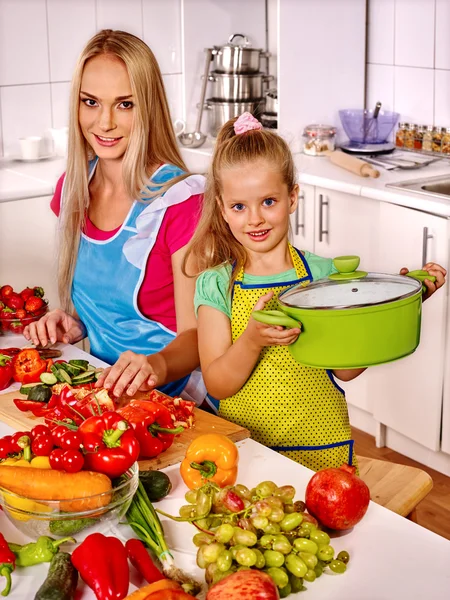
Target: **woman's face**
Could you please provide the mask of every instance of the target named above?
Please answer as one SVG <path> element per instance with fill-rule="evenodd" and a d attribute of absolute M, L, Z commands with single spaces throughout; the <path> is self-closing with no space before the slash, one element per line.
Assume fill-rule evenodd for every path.
<path fill-rule="evenodd" d="M 85 138 L 100 159 L 121 159 L 126 151 L 130 138 L 133 120 L 134 104 L 130 82 L 127 70 L 122 60 L 114 56 L 105 54 L 97 56 L 87 61 L 82 75 L 79 108 L 79 123 Z"/>

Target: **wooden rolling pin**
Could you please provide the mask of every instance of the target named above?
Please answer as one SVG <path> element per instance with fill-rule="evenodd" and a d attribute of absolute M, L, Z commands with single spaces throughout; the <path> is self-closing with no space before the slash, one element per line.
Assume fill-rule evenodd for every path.
<path fill-rule="evenodd" d="M 362 177 L 369 177 L 378 178 L 381 173 L 370 164 L 350 155 L 338 150 L 331 153 L 329 157 L 331 162 Z"/>

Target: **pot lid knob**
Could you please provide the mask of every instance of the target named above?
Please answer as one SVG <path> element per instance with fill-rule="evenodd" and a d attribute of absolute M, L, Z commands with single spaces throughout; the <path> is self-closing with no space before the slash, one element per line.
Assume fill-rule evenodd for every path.
<path fill-rule="evenodd" d="M 333 263 L 335 267 L 339 272 L 329 276 L 329 279 L 335 280 L 358 279 L 362 278 L 367 276 L 367 272 L 363 271 L 356 271 L 360 263 L 360 257 L 353 255 L 347 255 L 345 256 L 340 256 L 333 259 Z"/>

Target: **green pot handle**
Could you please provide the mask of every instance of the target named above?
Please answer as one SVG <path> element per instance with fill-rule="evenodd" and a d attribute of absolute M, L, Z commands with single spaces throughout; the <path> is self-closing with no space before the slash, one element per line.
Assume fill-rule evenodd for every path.
<path fill-rule="evenodd" d="M 300 323 L 287 315 L 281 311 L 277 310 L 257 310 L 252 312 L 252 317 L 257 321 L 269 325 L 281 326 L 289 328 L 300 328 Z"/>
<path fill-rule="evenodd" d="M 429 281 L 434 283 L 436 281 L 436 277 L 429 274 L 427 271 L 423 270 L 413 270 L 415 271 L 411 271 L 406 274 L 407 276 L 415 279 L 422 282 L 426 279 L 430 280 Z"/>

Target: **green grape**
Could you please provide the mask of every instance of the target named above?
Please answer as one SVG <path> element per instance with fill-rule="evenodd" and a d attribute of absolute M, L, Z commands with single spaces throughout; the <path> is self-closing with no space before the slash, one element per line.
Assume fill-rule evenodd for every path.
<path fill-rule="evenodd" d="M 238 524 L 237 524 L 239 528 L 256 533 L 256 530 L 251 521 L 249 518 L 244 517 L 239 519 Z"/>
<path fill-rule="evenodd" d="M 333 572 L 341 574 L 345 572 L 347 567 L 345 563 L 340 560 L 330 560 L 332 561 L 328 565 Z"/>
<path fill-rule="evenodd" d="M 208 544 L 212 542 L 214 539 L 212 536 L 204 533 L 198 533 L 193 536 L 193 542 L 196 547 L 199 547 L 204 544 Z"/>
<path fill-rule="evenodd" d="M 263 548 L 272 548 L 273 542 L 275 541 L 276 537 L 275 535 L 268 534 L 264 534 L 259 540 L 259 545 Z"/>
<path fill-rule="evenodd" d="M 323 573 L 323 565 L 321 562 L 317 562 L 319 563 L 313 568 L 317 578 L 319 578 Z"/>
<path fill-rule="evenodd" d="M 315 542 L 310 539 L 302 538 L 298 538 L 294 540 L 293 545 L 296 551 L 301 552 L 306 552 L 310 553 L 314 555 L 317 554 L 319 548 Z"/>
<path fill-rule="evenodd" d="M 272 550 L 266 550 L 263 555 L 264 557 L 266 567 L 281 567 L 284 563 L 285 559 L 284 555 L 280 552 Z"/>
<path fill-rule="evenodd" d="M 312 523 L 304 520 L 301 525 L 302 528 L 310 531 L 310 537 L 313 532 L 313 531 L 317 530 L 317 527 Z M 304 515 L 303 518 L 304 519 L 305 519 Z"/>
<path fill-rule="evenodd" d="M 294 507 L 293 504 L 284 504 L 284 510 L 285 514 L 291 514 L 295 512 L 296 512 Z"/>
<path fill-rule="evenodd" d="M 303 552 L 303 551 L 298 553 L 303 562 L 307 565 L 308 569 L 314 569 L 316 566 L 318 562 L 317 556 L 309 552 Z"/>
<path fill-rule="evenodd" d="M 203 491 L 201 488 L 197 493 L 196 508 L 197 506 L 197 514 L 202 518 L 207 517 L 211 511 L 212 507 L 212 495 Z"/>
<path fill-rule="evenodd" d="M 286 555 L 290 553 L 292 549 L 292 547 L 289 541 L 286 536 L 282 535 L 277 535 L 273 543 L 272 548 L 273 550 L 281 552 L 281 553 Z"/>
<path fill-rule="evenodd" d="M 245 499 L 250 500 L 251 498 L 251 493 L 247 486 L 241 484 L 237 484 L 234 488 L 234 492 L 239 495 L 242 499 Z"/>
<path fill-rule="evenodd" d="M 290 574 L 289 576 L 289 580 L 291 587 L 291 589 L 292 593 L 296 593 L 301 591 L 304 589 L 303 586 L 303 579 Z"/>
<path fill-rule="evenodd" d="M 222 523 L 222 518 L 212 516 L 212 513 L 210 513 L 210 529 L 214 529 L 220 527 L 220 526 Z"/>
<path fill-rule="evenodd" d="M 303 578 L 308 569 L 306 565 L 301 558 L 294 554 L 289 554 L 285 559 L 286 568 L 287 568 L 289 572 L 296 576 L 296 577 Z"/>
<path fill-rule="evenodd" d="M 204 560 L 208 563 L 214 563 L 217 561 L 218 557 L 225 549 L 224 545 L 217 542 L 210 543 L 212 544 L 202 546 Z"/>
<path fill-rule="evenodd" d="M 210 528 L 212 519 L 208 517 L 207 518 L 199 519 L 195 521 L 197 525 L 203 529 L 209 530 Z"/>
<path fill-rule="evenodd" d="M 240 544 L 246 546 L 252 546 L 256 544 L 257 540 L 257 536 L 254 532 L 242 529 L 238 527 L 234 527 L 233 539 L 236 544 Z"/>
<path fill-rule="evenodd" d="M 184 519 L 195 519 L 198 513 L 197 514 L 197 509 L 196 505 L 188 504 L 190 505 L 184 505 L 180 507 L 179 511 L 179 515 Z"/>
<path fill-rule="evenodd" d="M 316 574 L 314 570 L 310 569 L 308 569 L 304 576 L 304 580 L 308 582 L 314 582 L 316 578 Z"/>
<path fill-rule="evenodd" d="M 259 497 L 264 498 L 272 495 L 273 493 L 277 488 L 276 484 L 271 481 L 264 481 L 257 485 L 255 489 L 256 493 Z"/>
<path fill-rule="evenodd" d="M 265 564 L 265 559 L 263 554 L 259 549 L 255 548 L 253 548 L 254 553 L 255 552 L 257 559 L 255 564 L 255 568 L 260 569 L 264 568 Z"/>
<path fill-rule="evenodd" d="M 291 531 L 297 528 L 301 524 L 303 520 L 303 516 L 299 513 L 294 512 L 294 513 L 285 515 L 280 523 L 280 527 L 282 531 Z"/>
<path fill-rule="evenodd" d="M 243 545 L 237 544 L 230 547 L 230 550 L 234 560 L 236 557 L 236 555 L 237 551 L 246 547 Z"/>
<path fill-rule="evenodd" d="M 205 580 L 208 585 L 212 585 L 214 577 L 217 572 L 219 572 L 217 564 L 215 562 L 207 565 L 205 572 Z"/>
<path fill-rule="evenodd" d="M 304 513 L 306 509 L 306 506 L 304 502 L 302 501 L 298 501 L 294 502 L 294 508 L 296 512 L 299 512 Z"/>
<path fill-rule="evenodd" d="M 276 567 L 271 567 L 265 570 L 270 576 L 273 580 L 276 585 L 279 589 L 284 588 L 289 582 L 289 578 L 287 574 L 281 569 Z"/>
<path fill-rule="evenodd" d="M 349 553 L 346 551 L 340 551 L 337 556 L 337 559 L 341 561 L 345 564 L 348 564 L 350 557 Z"/>
<path fill-rule="evenodd" d="M 277 507 L 273 507 L 272 510 L 271 514 L 268 518 L 270 522 L 275 523 L 280 523 L 284 518 L 284 512 L 282 508 Z"/>
<path fill-rule="evenodd" d="M 241 566 L 238 566 L 236 570 L 239 571 L 251 570 L 251 567 L 245 566 L 243 565 L 239 565 Z"/>
<path fill-rule="evenodd" d="M 321 560 L 325 562 L 328 562 L 332 560 L 334 556 L 334 551 L 333 547 L 329 545 L 325 545 L 320 547 L 317 553 L 317 557 Z"/>
<path fill-rule="evenodd" d="M 273 508 L 278 508 L 283 509 L 283 503 L 281 499 L 277 497 L 273 496 L 265 497 L 265 501 Z"/>
<path fill-rule="evenodd" d="M 185 499 L 188 503 L 193 504 L 197 503 L 196 502 L 197 496 L 197 490 L 189 490 L 185 495 Z"/>
<path fill-rule="evenodd" d="M 277 497 L 280 497 L 283 502 L 287 502 L 292 501 L 295 495 L 295 489 L 293 486 L 289 485 L 285 485 L 280 487 L 279 487 L 274 491 L 273 495 Z"/>
<path fill-rule="evenodd" d="M 231 568 L 233 560 L 233 558 L 232 554 L 230 550 L 223 550 L 219 555 L 217 559 L 217 565 L 219 570 L 223 572 L 227 571 Z"/>
<path fill-rule="evenodd" d="M 292 590 L 290 583 L 287 584 L 287 585 L 280 589 L 279 590 L 279 597 L 281 598 L 285 598 L 289 596 Z"/>
<path fill-rule="evenodd" d="M 243 566 L 251 567 L 255 565 L 257 561 L 257 555 L 253 549 L 245 547 L 238 550 L 236 553 L 235 561 L 240 565 Z"/>
<path fill-rule="evenodd" d="M 235 570 L 230 570 L 223 572 L 219 570 L 218 570 L 213 573 L 212 580 L 212 584 L 214 584 L 228 576 L 235 572 Z"/>
<path fill-rule="evenodd" d="M 266 534 L 276 534 L 280 533 L 281 529 L 279 524 L 278 523 L 274 523 L 270 522 L 268 526 L 263 529 L 263 532 Z"/>
<path fill-rule="evenodd" d="M 301 526 L 297 531 L 296 534 L 298 538 L 302 538 L 306 539 L 310 537 L 310 530 Z"/>
<path fill-rule="evenodd" d="M 267 517 L 270 516 L 270 515 L 272 511 L 272 507 L 264 500 L 260 500 L 255 503 L 255 508 L 259 516 Z"/>
<path fill-rule="evenodd" d="M 320 546 L 329 545 L 330 543 L 330 538 L 328 534 L 326 532 L 319 530 L 315 529 L 317 530 L 312 531 L 310 535 L 310 539 L 316 543 L 320 548 Z"/>
<path fill-rule="evenodd" d="M 230 524 L 224 523 L 219 526 L 215 532 L 215 539 L 219 542 L 225 544 L 229 543 L 232 538 L 234 534 L 234 527 Z"/>
<path fill-rule="evenodd" d="M 269 522 L 268 518 L 257 514 L 254 514 L 250 519 L 251 522 L 253 526 L 257 529 L 264 529 L 269 523 Z"/>
<path fill-rule="evenodd" d="M 203 545 L 199 547 L 197 552 L 196 559 L 197 564 L 201 569 L 205 569 L 208 563 L 206 561 L 203 555 L 203 550 L 205 546 L 206 545 Z"/>

